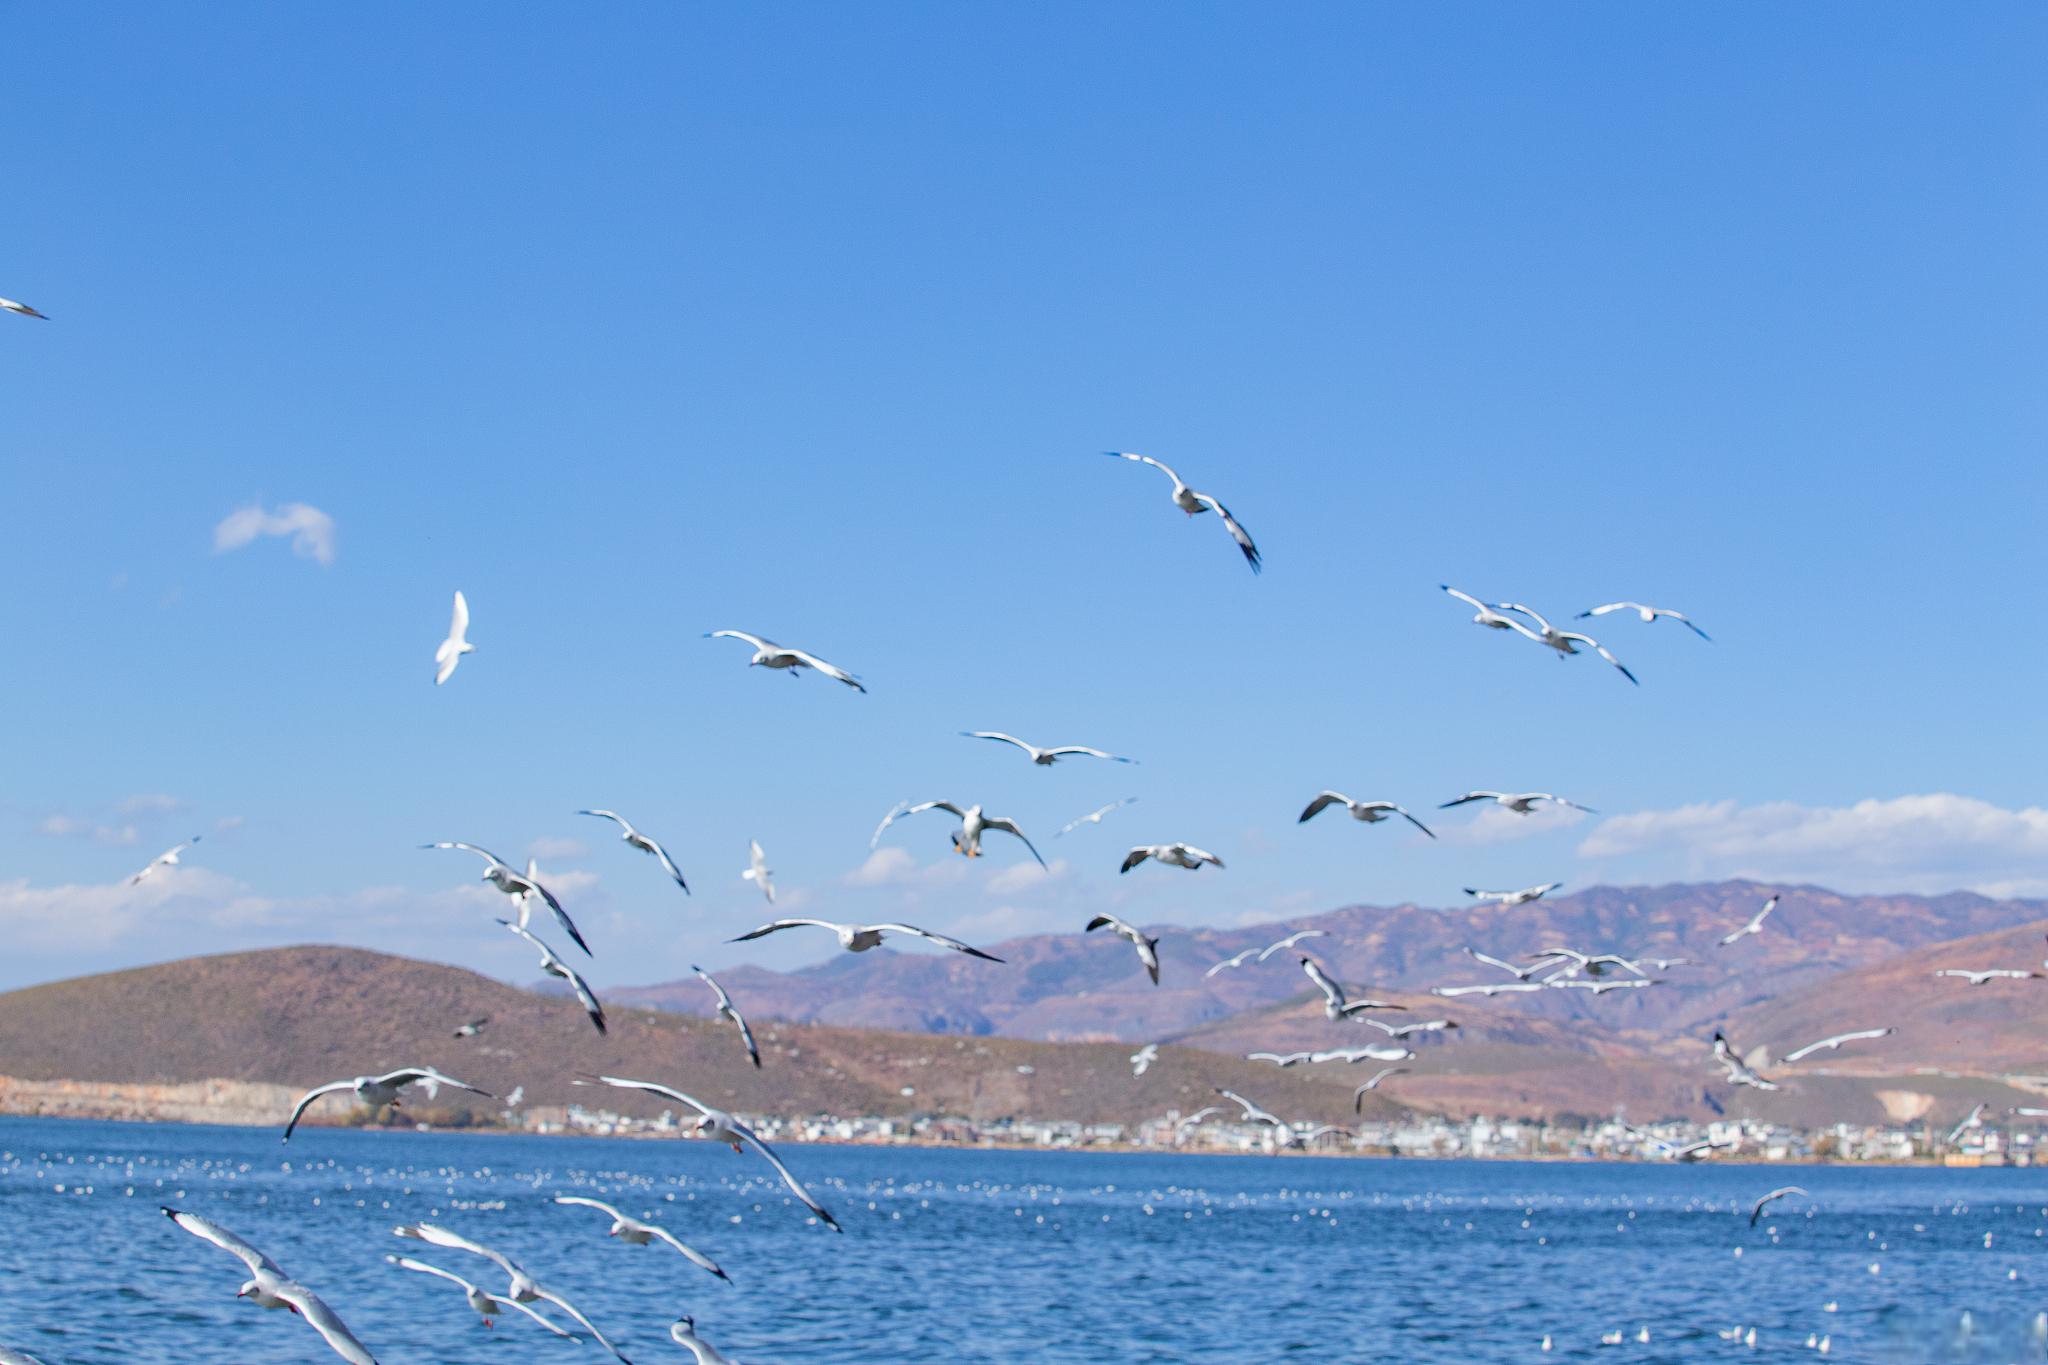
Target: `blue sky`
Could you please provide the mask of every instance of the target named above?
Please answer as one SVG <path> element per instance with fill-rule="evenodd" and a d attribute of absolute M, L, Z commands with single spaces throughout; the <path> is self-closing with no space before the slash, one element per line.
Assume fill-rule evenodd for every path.
<path fill-rule="evenodd" d="M 2048 891 L 2039 626 L 2048 192 L 2036 170 L 2048 103 L 2038 76 L 2048 18 L 2031 6 L 1570 7 L 912 6 L 291 9 L 17 11 L 1 289 L 54 319 L 0 318 L 7 421 L 1 573 L 0 915 L 16 945 L 0 985 L 208 950 L 307 940 L 355 942 L 530 976 L 466 859 L 415 848 L 448 837 L 542 857 L 598 947 L 599 984 L 674 976 L 690 961 L 807 961 L 816 943 L 714 947 L 766 909 L 737 873 L 759 837 L 798 912 L 921 920 L 984 936 L 1075 927 L 1093 910 L 1218 924 L 1362 901 L 1455 902 L 1461 886 L 1761 875 L 1872 889 Z M 1599 631 L 1644 683 L 1468 625 L 1439 582 L 1565 614 L 1625 596 L 1690 610 L 1717 640 L 1610 618 Z M 1428 808 L 1473 785 L 1557 790 L 1603 818 L 1523 827 L 1426 814 L 1447 838 L 1293 816 L 1324 785 Z M 894 801 L 945 796 L 1018 816 L 1057 864 L 1053 877 L 949 860 L 937 816 L 900 825 L 872 864 L 866 837 Z M 1157 473 L 1101 458 L 1105 448 L 1154 453 L 1233 506 L 1268 557 L 1254 579 L 1213 520 L 1180 517 Z M 269 538 L 216 554 L 215 527 L 240 509 L 296 504 L 333 519 L 331 563 Z M 809 647 L 865 676 L 872 694 L 750 670 L 729 626 Z M 953 733 L 983 727 L 1106 746 L 1144 762 L 1042 769 Z M 700 893 L 686 902 L 577 807 L 613 805 L 668 842 Z M 1173 838 L 1215 849 L 1228 872 L 1115 871 L 1128 844 Z M 479 651 L 437 692 L 430 660 L 455 587 L 469 593 Z M 161 846 L 207 830 L 191 868 L 135 894 L 114 885 Z M 1140 803 L 1057 843 L 1061 822 L 1128 794 Z"/>

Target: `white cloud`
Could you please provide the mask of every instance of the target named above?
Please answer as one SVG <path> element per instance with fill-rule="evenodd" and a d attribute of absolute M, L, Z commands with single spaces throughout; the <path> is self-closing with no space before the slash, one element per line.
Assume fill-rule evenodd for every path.
<path fill-rule="evenodd" d="M 1731 800 L 1616 816 L 1602 821 L 1578 847 L 1581 858 L 1638 859 L 1654 862 L 1664 875 L 1687 878 L 1741 876 L 1774 881 L 1810 881 L 1845 891 L 1937 892 L 1967 889 L 1994 895 L 2048 895 L 2048 811 L 2037 807 L 2009 810 L 1972 797 L 1940 793 L 1860 801 L 1847 807 L 1816 807 L 1781 801 L 1745 806 Z"/>
<path fill-rule="evenodd" d="M 531 840 L 527 846 L 528 855 L 535 859 L 575 859 L 587 856 L 590 850 L 585 842 L 574 837 L 552 836 L 541 836 Z"/>
<path fill-rule="evenodd" d="M 966 869 L 965 860 L 948 859 L 934 864 L 919 864 L 913 855 L 899 845 L 875 849 L 860 866 L 841 876 L 842 885 L 855 888 L 918 889 L 956 885 L 962 881 Z"/>
<path fill-rule="evenodd" d="M 293 554 L 328 567 L 335 559 L 335 522 L 330 515 L 308 504 L 289 502 L 268 513 L 258 503 L 243 507 L 231 513 L 214 528 L 214 551 L 224 553 L 245 547 L 261 537 L 290 537 Z"/>
<path fill-rule="evenodd" d="M 50 837 L 63 838 L 86 838 L 105 846 L 125 847 L 137 843 L 141 835 L 134 825 L 111 825 L 61 814 L 52 814 L 39 821 L 34 828 L 37 833 Z"/>

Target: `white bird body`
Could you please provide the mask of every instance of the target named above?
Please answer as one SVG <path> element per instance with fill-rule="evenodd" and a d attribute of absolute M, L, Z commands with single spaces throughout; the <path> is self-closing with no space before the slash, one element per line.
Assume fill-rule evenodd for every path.
<path fill-rule="evenodd" d="M 1674 620 L 1684 625 L 1702 639 L 1712 641 L 1710 637 L 1687 616 L 1677 611 L 1634 602 L 1615 602 L 1596 607 L 1578 614 L 1578 619 L 1598 617 L 1617 611 L 1626 611 L 1635 613 L 1643 623 L 1650 624 L 1661 618 Z"/>
<path fill-rule="evenodd" d="M 1431 830 L 1414 816 L 1396 803 L 1382 800 L 1360 801 L 1333 790 L 1324 790 L 1311 800 L 1298 819 L 1298 823 L 1304 823 L 1331 805 L 1342 803 L 1354 820 L 1370 824 L 1385 820 L 1397 815 L 1407 820 L 1432 840 L 1436 837 Z"/>
<path fill-rule="evenodd" d="M 154 875 L 159 869 L 179 866 L 182 852 L 198 843 L 203 836 L 196 835 L 160 854 L 143 868 L 131 876 L 128 884 L 134 886 Z"/>
<path fill-rule="evenodd" d="M 1473 802 L 1489 800 L 1512 813 L 1525 816 L 1533 813 L 1539 804 L 1548 804 L 1580 811 L 1587 814 L 1597 813 L 1593 809 L 1554 794 L 1541 792 L 1528 792 L 1516 793 L 1474 789 L 1440 805 L 1438 809 L 1448 809 Z"/>
<path fill-rule="evenodd" d="M 759 636 L 736 630 L 721 630 L 707 633 L 706 638 L 735 638 L 755 647 L 749 665 L 773 669 L 799 670 L 809 668 L 864 693 L 866 688 L 854 675 L 804 650 L 780 646 Z"/>
<path fill-rule="evenodd" d="M 1159 1048 L 1157 1044 L 1146 1044 L 1136 1053 L 1132 1054 L 1129 1060 L 1132 1066 L 1134 1077 L 1142 1077 L 1158 1058 Z"/>
<path fill-rule="evenodd" d="M 499 923 L 537 949 L 541 953 L 540 969 L 546 974 L 566 982 L 598 1032 L 602 1035 L 608 1032 L 607 1021 L 601 1004 L 586 980 L 558 956 L 549 945 L 522 926 L 500 918 Z"/>
<path fill-rule="evenodd" d="M 1763 906 L 1748 923 L 1721 938 L 1718 942 L 1718 946 L 1729 946 L 1746 936 L 1759 934 L 1766 920 L 1775 909 L 1780 899 L 1779 895 L 1771 895 Z"/>
<path fill-rule="evenodd" d="M 520 929 L 525 929 L 530 897 L 538 897 L 546 904 L 557 923 L 587 956 L 591 955 L 588 945 L 558 899 L 538 879 L 530 861 L 528 872 L 522 873 L 491 852 L 479 846 L 461 841 L 441 841 L 420 847 L 431 850 L 458 850 L 470 852 L 484 859 L 487 865 L 482 879 L 513 899 L 520 906 L 521 918 Z"/>
<path fill-rule="evenodd" d="M 1157 845 L 1133 846 L 1119 870 L 1126 873 L 1148 858 L 1164 864 L 1196 871 L 1205 864 L 1213 865 L 1220 870 L 1224 868 L 1222 860 L 1214 855 L 1184 843 L 1177 842 Z"/>
<path fill-rule="evenodd" d="M 2022 979 L 2039 978 L 2043 974 L 2037 971 L 2003 968 L 1977 969 L 1964 969 L 1950 968 L 1936 970 L 1933 974 L 1938 977 L 1949 977 L 1963 979 L 1973 986 L 1981 986 L 1993 980 Z"/>
<path fill-rule="evenodd" d="M 48 320 L 46 315 L 24 303 L 9 299 L 0 298 L 0 308 L 19 315 L 37 319 Z"/>
<path fill-rule="evenodd" d="M 237 1295 L 265 1309 L 286 1309 L 301 1317 L 319 1333 L 336 1354 L 355 1365 L 376 1365 L 375 1359 L 328 1305 L 304 1285 L 289 1278 L 275 1261 L 233 1233 L 202 1216 L 164 1206 L 162 1212 L 182 1230 L 229 1252 L 245 1263 L 252 1277 L 242 1285 Z"/>
<path fill-rule="evenodd" d="M 451 623 L 447 637 L 437 647 L 434 658 L 436 666 L 435 682 L 437 686 L 445 684 L 455 672 L 461 657 L 475 651 L 475 646 L 467 640 L 466 633 L 470 623 L 470 612 L 464 594 L 458 589 L 454 595 Z"/>
<path fill-rule="evenodd" d="M 1494 891 L 1464 888 L 1466 893 L 1478 900 L 1496 902 L 1503 909 L 1509 909 L 1541 899 L 1545 895 L 1561 886 L 1562 882 L 1553 882 L 1534 887 L 1508 891 Z"/>
<path fill-rule="evenodd" d="M 590 1197 L 559 1195 L 553 1201 L 560 1205 L 578 1206 L 594 1208 L 608 1215 L 613 1221 L 607 1235 L 630 1245 L 643 1246 L 657 1240 L 665 1242 L 702 1270 L 730 1283 L 730 1277 L 711 1259 L 684 1243 L 663 1227 L 633 1217 L 605 1202 Z"/>
<path fill-rule="evenodd" d="M 1131 943 L 1154 985 L 1158 985 L 1160 968 L 1157 950 L 1158 939 L 1144 934 L 1141 930 L 1113 915 L 1103 914 L 1090 919 L 1083 932 L 1092 932 L 1100 928 L 1109 928 L 1118 936 Z"/>
<path fill-rule="evenodd" d="M 1781 1060 L 1786 1063 L 1794 1063 L 1815 1052 L 1823 1050 L 1835 1051 L 1845 1044 L 1854 1041 L 1876 1039 L 1890 1036 L 1896 1031 L 1892 1026 L 1877 1029 L 1854 1031 L 1828 1037 L 1802 1047 L 1784 1056 Z"/>
<path fill-rule="evenodd" d="M 697 1335 L 693 1318 L 685 1316 L 670 1327 L 670 1336 L 673 1342 L 691 1351 L 695 1359 L 695 1365 L 738 1365 L 732 1360 L 704 1341 Z"/>
<path fill-rule="evenodd" d="M 1055 838 L 1061 837 L 1084 824 L 1099 824 L 1104 816 L 1124 806 L 1136 802 L 1138 798 L 1133 797 L 1119 800 L 1102 807 L 1069 823 L 1056 832 Z"/>
<path fill-rule="evenodd" d="M 430 1099 L 437 1096 L 440 1085 L 445 1085 L 491 1098 L 497 1098 L 485 1091 L 454 1079 L 430 1066 L 407 1067 L 375 1076 L 359 1076 L 317 1087 L 299 1098 L 281 1140 L 288 1143 L 292 1133 L 308 1106 L 324 1095 L 348 1092 L 373 1113 L 387 1107 L 398 1107 L 402 1090 L 414 1084 L 423 1085 Z"/>
<path fill-rule="evenodd" d="M 1154 458 L 1134 453 L 1111 451 L 1110 456 L 1151 466 L 1167 475 L 1173 482 L 1171 499 L 1175 506 L 1191 517 L 1206 511 L 1215 511 L 1253 571 L 1258 573 L 1262 566 L 1262 558 L 1250 535 L 1221 502 L 1212 496 L 1193 489 L 1171 468 Z"/>
<path fill-rule="evenodd" d="M 1272 1129 L 1281 1146 L 1291 1146 L 1295 1140 L 1294 1128 L 1275 1115 L 1235 1092 L 1217 1087 L 1215 1093 L 1238 1104 L 1242 1110 L 1241 1121 L 1262 1125 Z"/>
<path fill-rule="evenodd" d="M 1037 746 L 1004 732 L 961 732 L 961 736 L 1007 743 L 1024 751 L 1036 766 L 1051 766 L 1066 756 L 1087 756 L 1125 764 L 1134 764 L 1135 760 L 1115 755 L 1097 748 L 1083 745 Z"/>
<path fill-rule="evenodd" d="M 952 845 L 957 853 L 969 858 L 982 857 L 981 839 L 984 833 L 991 830 L 1010 834 L 1019 839 L 1042 868 L 1045 862 L 1019 825 L 1013 819 L 988 816 L 980 804 L 961 806 L 950 801 L 934 800 L 911 805 L 900 805 L 887 816 L 871 837 L 871 851 L 877 846 L 883 833 L 899 819 L 932 810 L 942 810 L 960 819 L 961 829 L 952 836 Z"/>
<path fill-rule="evenodd" d="M 621 839 L 629 846 L 656 858 L 673 881 L 688 895 L 689 889 L 685 879 L 663 846 L 657 841 L 637 829 L 622 816 L 612 810 L 590 809 L 577 812 L 583 815 L 612 820 L 622 830 Z"/>
<path fill-rule="evenodd" d="M 880 945 L 887 933 L 919 937 L 968 955 L 996 962 L 1003 960 L 958 940 L 907 924 L 897 923 L 866 925 L 834 922 L 817 919 L 785 919 L 771 922 L 728 941 L 741 942 L 763 937 L 769 934 L 796 927 L 821 927 L 833 932 L 844 950 L 855 953 L 866 952 Z"/>
<path fill-rule="evenodd" d="M 1726 1077 L 1731 1083 L 1767 1091 L 1780 1089 L 1776 1083 L 1768 1080 L 1750 1066 L 1737 1053 L 1718 1029 L 1713 1038 L 1713 1051 L 1715 1060 L 1723 1066 L 1726 1072 Z"/>
<path fill-rule="evenodd" d="M 741 873 L 742 878 L 753 882 L 760 888 L 769 904 L 774 904 L 775 896 L 772 869 L 768 866 L 764 851 L 758 841 L 750 841 L 750 866 Z"/>

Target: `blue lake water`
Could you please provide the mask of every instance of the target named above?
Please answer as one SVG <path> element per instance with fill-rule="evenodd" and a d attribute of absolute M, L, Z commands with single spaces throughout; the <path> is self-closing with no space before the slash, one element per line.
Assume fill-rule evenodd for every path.
<path fill-rule="evenodd" d="M 159 1204 L 200 1212 L 249 1238 L 327 1300 L 385 1364 L 608 1361 L 595 1344 L 560 1341 L 515 1314 L 486 1331 L 453 1286 L 385 1264 L 386 1253 L 414 1254 L 493 1287 L 489 1263 L 391 1236 L 399 1221 L 432 1220 L 504 1250 L 577 1305 L 637 1362 L 689 1359 L 665 1331 L 683 1313 L 740 1365 L 806 1362 L 1313 1362 L 1821 1360 L 1808 1337 L 1829 1337 L 1833 1361 L 2048 1361 L 2035 1316 L 2048 1306 L 2048 1171 L 1676 1166 L 1036 1153 L 789 1146 L 782 1153 L 847 1228 L 841 1237 L 808 1221 L 761 1160 L 706 1143 L 306 1129 L 285 1149 L 271 1130 L 0 1119 L 0 1341 L 57 1365 L 241 1362 L 310 1365 L 339 1360 L 302 1321 L 236 1300 L 242 1265 L 170 1224 Z M 723 1285 L 666 1248 L 615 1243 L 601 1213 L 551 1203 L 559 1193 L 590 1194 L 661 1222 L 720 1262 L 736 1283 Z M 1771 1187 L 1795 1182 L 1813 1192 L 1747 1228 L 1748 1203 Z M 1718 1334 L 1754 1327 L 1755 1347 Z"/>

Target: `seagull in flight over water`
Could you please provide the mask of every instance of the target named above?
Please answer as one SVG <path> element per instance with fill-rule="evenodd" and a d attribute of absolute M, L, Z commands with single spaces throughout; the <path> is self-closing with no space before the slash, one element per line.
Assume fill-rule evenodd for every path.
<path fill-rule="evenodd" d="M 612 1226 L 606 1234 L 630 1245 L 646 1245 L 657 1239 L 667 1243 L 700 1269 L 730 1283 L 730 1277 L 712 1260 L 684 1243 L 663 1227 L 634 1218 L 611 1205 L 596 1199 L 582 1196 L 556 1195 L 553 1202 L 560 1205 L 589 1207 L 600 1211 L 612 1218 Z"/>
<path fill-rule="evenodd" d="M 720 630 L 707 633 L 704 638 L 734 638 L 752 645 L 755 651 L 750 661 L 750 666 L 792 670 L 789 676 L 796 676 L 795 670 L 809 668 L 864 693 L 866 688 L 854 675 L 806 651 L 781 646 L 756 635 L 736 630 Z"/>
<path fill-rule="evenodd" d="M 1152 983 L 1157 986 L 1159 979 L 1159 960 L 1156 952 L 1158 939 L 1146 936 L 1141 930 L 1113 915 L 1102 914 L 1091 919 L 1085 927 L 1084 933 L 1106 927 L 1132 944 Z"/>
<path fill-rule="evenodd" d="M 541 954 L 540 969 L 546 974 L 567 982 L 596 1029 L 602 1035 L 608 1032 L 606 1020 L 601 1004 L 588 984 L 575 970 L 562 961 L 549 945 L 521 925 L 509 920 L 499 919 L 497 922 L 539 950 Z"/>
<path fill-rule="evenodd" d="M 1377 1090 L 1382 1082 L 1395 1075 L 1408 1074 L 1409 1068 L 1395 1066 L 1385 1068 L 1354 1090 L 1354 1111 L 1362 1114 L 1363 1099 L 1366 1094 Z"/>
<path fill-rule="evenodd" d="M 669 1334 L 672 1341 L 690 1351 L 694 1357 L 695 1365 L 736 1365 L 731 1360 L 698 1336 L 695 1329 L 695 1318 L 686 1315 L 671 1325 Z"/>
<path fill-rule="evenodd" d="M 486 1292 L 469 1280 L 439 1267 L 412 1258 L 386 1255 L 386 1262 L 407 1270 L 429 1274 L 462 1286 L 468 1306 L 478 1314 L 486 1326 L 492 1326 L 492 1319 L 512 1310 L 525 1314 L 557 1336 L 575 1340 L 572 1335 L 527 1305 L 508 1298 L 500 1299 Z"/>
<path fill-rule="evenodd" d="M 1718 946 L 1728 946 L 1738 941 L 1745 936 L 1759 934 L 1765 921 L 1776 907 L 1780 899 L 1779 895 L 1772 895 L 1748 923 L 1726 935 L 1718 941 Z"/>
<path fill-rule="evenodd" d="M 165 1206 L 161 1210 L 180 1229 L 233 1254 L 246 1265 L 252 1277 L 239 1288 L 238 1295 L 265 1309 L 288 1309 L 312 1326 L 335 1352 L 353 1365 L 376 1365 L 376 1360 L 327 1304 L 305 1286 L 289 1278 L 273 1259 L 225 1228 L 202 1216 Z"/>
<path fill-rule="evenodd" d="M 1134 802 L 1139 798 L 1132 797 L 1119 800 L 1102 807 L 1069 823 L 1056 832 L 1055 839 L 1085 824 L 1099 824 L 1105 815 Z"/>
<path fill-rule="evenodd" d="M 1046 864 L 1017 822 L 1009 818 L 987 816 L 980 804 L 963 807 L 949 801 L 935 800 L 911 805 L 900 805 L 887 816 L 871 837 L 871 851 L 876 847 L 882 834 L 899 819 L 934 809 L 952 814 L 961 821 L 961 830 L 950 837 L 956 853 L 971 858 L 982 857 L 981 838 L 989 830 L 1008 833 L 1019 839 L 1042 868 Z"/>
<path fill-rule="evenodd" d="M 693 964 L 692 971 L 714 991 L 717 1000 L 716 1011 L 718 1016 L 730 1021 L 738 1028 L 744 1045 L 755 1068 L 759 1069 L 762 1064 L 755 1038 L 747 1022 L 737 1009 L 724 989 L 707 973 L 700 967 Z"/>
<path fill-rule="evenodd" d="M 288 1122 L 281 1141 L 288 1143 L 297 1124 L 308 1107 L 321 1096 L 349 1091 L 373 1113 L 386 1107 L 398 1107 L 400 1091 L 416 1082 L 425 1088 L 429 1099 L 435 1098 L 442 1084 L 494 1099 L 490 1093 L 452 1078 L 431 1067 L 419 1066 L 399 1069 L 379 1076 L 362 1076 L 317 1087 L 299 1099 Z"/>
<path fill-rule="evenodd" d="M 393 1229 L 394 1235 L 480 1256 L 499 1266 L 509 1278 L 509 1287 L 503 1297 L 518 1303 L 547 1302 L 562 1310 L 588 1331 L 601 1347 L 621 1362 L 630 1363 L 590 1321 L 567 1300 L 538 1282 L 518 1264 L 502 1253 L 434 1224 L 419 1223 L 402 1225 Z"/>
<path fill-rule="evenodd" d="M 1388 801 L 1357 801 L 1339 792 L 1324 790 L 1311 800 L 1298 819 L 1298 823 L 1304 823 L 1333 804 L 1343 804 L 1354 819 L 1366 823 L 1376 823 L 1396 815 L 1401 816 L 1430 838 L 1437 838 L 1430 829 L 1399 805 Z"/>
<path fill-rule="evenodd" d="M 621 840 L 631 847 L 655 857 L 667 873 L 687 895 L 689 890 L 685 879 L 660 843 L 638 830 L 622 816 L 613 811 L 601 809 L 588 809 L 577 812 L 582 815 L 607 819 L 617 824 L 622 831 Z"/>
<path fill-rule="evenodd" d="M 1598 617 L 1617 611 L 1632 611 L 1647 625 L 1661 618 L 1674 620 L 1684 625 L 1702 639 L 1711 642 L 1711 638 L 1686 615 L 1677 611 L 1631 602 L 1615 602 L 1596 607 L 1577 614 L 1577 620 Z"/>
<path fill-rule="evenodd" d="M 1781 1060 L 1785 1063 L 1794 1063 L 1815 1052 L 1823 1050 L 1835 1051 L 1848 1042 L 1888 1037 L 1897 1031 L 1892 1026 L 1875 1029 L 1850 1032 L 1828 1037 L 1787 1054 Z"/>
<path fill-rule="evenodd" d="M 138 885 L 156 873 L 159 869 L 178 866 L 183 852 L 198 843 L 203 836 L 196 835 L 189 839 L 160 854 L 148 864 L 129 878 L 129 886 Z"/>
<path fill-rule="evenodd" d="M 475 646 L 467 641 L 466 634 L 470 621 L 470 614 L 465 595 L 459 589 L 454 593 L 452 617 L 448 635 L 435 651 L 436 670 L 435 681 L 437 686 L 445 684 L 456 670 L 461 657 L 475 651 Z"/>
<path fill-rule="evenodd" d="M 1015 746 L 1029 755 L 1033 764 L 1040 766 L 1050 766 L 1066 756 L 1087 756 L 1125 764 L 1135 764 L 1136 760 L 1118 756 L 1093 747 L 1081 745 L 1066 745 L 1042 748 L 1003 732 L 960 732 L 960 736 L 1002 742 Z"/>
<path fill-rule="evenodd" d="M 1154 458 L 1134 453 L 1111 451 L 1105 453 L 1113 457 L 1148 465 L 1161 471 L 1173 481 L 1172 502 L 1190 516 L 1213 510 L 1217 514 L 1255 574 L 1262 568 L 1261 555 L 1249 534 L 1222 503 L 1212 496 L 1192 489 L 1171 468 Z"/>
<path fill-rule="evenodd" d="M 1001 959 L 958 940 L 907 924 L 895 923 L 864 925 L 805 918 L 774 921 L 727 941 L 734 943 L 753 940 L 783 930 L 799 927 L 818 927 L 830 930 L 836 935 L 842 948 L 855 954 L 880 946 L 886 933 L 920 937 L 962 953 L 993 962 L 1001 962 Z"/>
<path fill-rule="evenodd" d="M 1807 1191 L 1797 1186 L 1788 1186 L 1775 1189 L 1767 1193 L 1754 1203 L 1749 1220 L 1749 1227 L 1755 1227 L 1766 1207 L 1777 1200 L 1793 1195 L 1806 1195 Z"/>
<path fill-rule="evenodd" d="M 420 846 L 424 849 L 437 850 L 453 849 L 467 851 L 482 857 L 486 861 L 487 867 L 482 879 L 489 882 L 502 892 L 520 902 L 523 929 L 526 909 L 525 897 L 538 896 L 547 905 L 557 922 L 587 956 L 592 954 L 587 944 L 559 901 L 532 873 L 522 874 L 493 853 L 476 845 L 459 841 L 444 841 Z"/>

